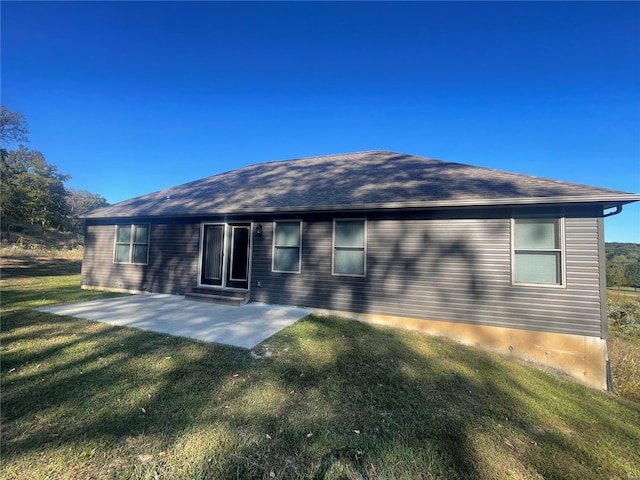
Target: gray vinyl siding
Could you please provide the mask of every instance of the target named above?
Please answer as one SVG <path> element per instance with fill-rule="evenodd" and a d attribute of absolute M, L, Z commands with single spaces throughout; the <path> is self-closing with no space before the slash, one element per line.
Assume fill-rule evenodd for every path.
<path fill-rule="evenodd" d="M 147 265 L 122 264 L 113 263 L 115 224 L 96 224 L 89 221 L 85 233 L 85 247 L 82 272 L 82 285 L 89 286 L 163 293 L 181 294 L 190 291 L 197 281 L 199 239 L 200 227 L 199 223 L 187 222 L 150 223 L 149 258 Z M 130 223 L 149 223 L 136 221 Z"/>
<path fill-rule="evenodd" d="M 601 278 L 599 242 L 602 232 L 594 211 L 575 212 L 565 218 L 565 248 L 566 276 L 563 287 L 513 285 L 511 278 L 511 217 L 515 212 L 505 210 L 486 212 L 453 215 L 442 211 L 415 215 L 404 214 L 402 219 L 370 213 L 351 214 L 349 218 L 367 218 L 367 241 L 366 277 L 332 276 L 333 214 L 289 217 L 302 220 L 302 252 L 300 273 L 278 273 L 272 271 L 273 221 L 287 217 L 261 217 L 252 220 L 263 227 L 259 238 L 254 231 L 250 287 L 251 301 L 343 311 L 407 317 L 600 337 L 606 333 L 601 324 Z M 189 293 L 197 284 L 201 221 L 211 218 L 176 220 L 167 219 L 150 221 L 149 265 L 117 264 L 113 262 L 115 222 L 106 220 L 87 220 L 82 285 L 177 294 Z"/>
<path fill-rule="evenodd" d="M 272 222 L 263 223 L 263 237 L 254 241 L 252 301 L 302 306 L 352 312 L 402 316 L 435 320 L 594 336 L 601 336 L 597 218 L 566 218 L 565 225 L 566 278 L 564 287 L 511 285 L 511 270 L 510 219 L 425 219 L 409 220 L 379 219 L 368 217 L 367 277 L 363 278 L 331 276 L 332 219 L 307 219 L 303 224 L 302 269 L 301 274 L 271 273 L 271 246 Z"/>

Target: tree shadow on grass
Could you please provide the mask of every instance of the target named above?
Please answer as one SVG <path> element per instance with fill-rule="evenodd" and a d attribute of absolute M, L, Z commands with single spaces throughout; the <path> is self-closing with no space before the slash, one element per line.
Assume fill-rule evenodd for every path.
<path fill-rule="evenodd" d="M 394 478 L 488 478 L 526 471 L 547 478 L 587 478 L 599 460 L 572 443 L 571 437 L 546 426 L 544 416 L 522 407 L 522 396 L 544 398 L 504 366 L 505 361 L 470 348 L 453 348 L 448 341 L 331 317 L 310 316 L 272 337 L 261 346 L 273 356 L 255 360 L 243 349 L 202 343 L 135 330 L 111 327 L 94 332 L 94 322 L 69 321 L 76 331 L 60 329 L 59 336 L 69 336 L 60 346 L 45 344 L 32 351 L 17 348 L 9 359 L 18 371 L 8 376 L 4 372 L 3 416 L 10 428 L 2 429 L 5 461 L 66 447 L 80 455 L 92 446 L 108 456 L 114 451 L 127 460 L 126 467 L 113 467 L 115 476 L 129 476 L 132 463 L 146 476 L 222 479 L 302 478 L 318 480 Z M 483 442 L 495 446 L 498 455 L 521 466 L 506 465 L 503 472 L 489 458 Z M 525 437 L 544 444 L 562 460 L 541 458 L 533 444 L 515 441 Z M 592 408 L 602 423 L 608 421 L 602 404 L 595 402 Z M 20 378 L 20 368 L 38 363 L 45 371 L 34 370 Z M 76 458 L 81 473 L 92 465 L 89 459 Z M 568 386 L 567 403 L 584 390 Z M 17 425 L 33 423 L 36 417 L 54 419 L 37 422 L 27 431 Z M 158 452 L 174 448 L 173 458 L 160 457 Z M 633 427 L 622 430 L 629 440 L 635 439 Z M 142 451 L 152 459 L 141 464 L 137 456 Z M 37 320 L 46 323 L 52 316 L 43 314 Z M 506 440 L 519 450 L 513 456 Z M 604 477 L 618 474 L 603 468 Z M 13 352 L 13 344 L 16 339 L 4 343 Z M 562 384 L 553 393 L 562 395 Z"/>
<path fill-rule="evenodd" d="M 605 401 L 594 392 L 594 403 L 585 403 L 580 414 L 555 411 L 551 412 L 533 411 L 523 405 L 522 399 L 541 394 L 513 371 L 504 368 L 507 361 L 471 348 L 455 347 L 447 340 L 423 337 L 414 342 L 414 334 L 331 318 L 309 317 L 268 341 L 276 353 L 264 373 L 284 391 L 296 392 L 291 398 L 280 404 L 273 414 L 250 411 L 237 420 L 239 425 L 247 422 L 273 434 L 267 451 L 261 444 L 248 444 L 237 456 L 237 463 L 220 478 L 233 478 L 232 471 L 242 471 L 246 478 L 268 478 L 273 471 L 278 478 L 349 479 L 374 478 L 495 478 L 499 476 L 540 475 L 546 478 L 589 478 L 596 464 L 606 477 L 618 475 L 611 465 L 604 466 L 599 458 L 583 445 L 577 445 L 571 435 L 553 428 L 557 420 L 576 422 L 588 411 L 588 418 L 601 418 Z M 568 386 L 567 405 L 584 394 L 584 387 L 558 380 L 540 380 L 540 384 L 561 392 Z M 624 435 L 638 440 L 638 429 L 624 428 Z M 606 427 L 600 430 L 614 438 L 620 433 Z M 549 401 L 542 395 L 540 405 Z M 541 450 L 537 443 L 545 444 L 545 451 Z M 542 374 L 532 371 L 533 378 Z M 261 462 L 246 462 L 258 458 Z"/>
<path fill-rule="evenodd" d="M 81 273 L 82 260 L 78 260 L 47 258 L 21 257 L 4 257 L 0 268 L 0 272 L 3 279 L 40 277 L 56 275 L 76 275 Z"/>
<path fill-rule="evenodd" d="M 392 330 L 385 330 L 383 335 L 374 327 L 356 322 L 316 317 L 305 321 L 313 323 L 315 328 L 296 346 L 296 338 L 289 348 L 295 352 L 292 359 L 283 358 L 272 366 L 286 388 L 299 388 L 301 396 L 308 395 L 309 405 L 303 402 L 292 403 L 289 411 L 281 416 L 298 418 L 309 430 L 320 429 L 318 444 L 312 450 L 325 452 L 318 467 L 313 468 L 313 479 L 338 478 L 368 478 L 382 467 L 389 452 L 398 448 L 406 454 L 432 455 L 438 459 L 421 459 L 422 465 L 434 460 L 436 473 L 459 478 L 478 478 L 473 452 L 468 448 L 467 423 L 478 413 L 470 405 L 468 395 L 462 395 L 461 402 L 450 403 L 459 396 L 444 393 L 454 389 L 466 392 L 479 388 L 454 372 L 435 370 L 437 363 L 428 362 L 406 342 L 406 336 Z M 287 448 L 295 452 L 300 440 L 295 438 L 298 427 L 290 424 L 294 431 L 283 430 L 279 438 L 290 443 Z M 314 409 L 331 414 L 314 416 Z M 309 457 L 302 447 L 300 455 Z M 309 340 L 316 345 L 308 346 Z"/>
<path fill-rule="evenodd" d="M 114 442 L 141 434 L 171 439 L 192 425 L 194 415 L 205 405 L 210 393 L 204 386 L 217 384 L 222 376 L 231 377 L 231 371 L 241 370 L 242 361 L 237 359 L 239 351 L 247 364 L 251 362 L 246 351 L 223 346 L 215 346 L 133 329 L 101 326 L 95 322 L 68 319 L 75 332 L 58 329 L 58 336 L 49 343 L 45 337 L 40 346 L 9 353 L 4 366 L 3 418 L 11 424 L 33 421 L 30 417 L 53 412 L 57 422 L 41 424 L 16 437 L 10 430 L 3 433 L 6 458 L 61 445 L 104 439 Z M 23 334 L 5 342 L 11 351 L 11 342 L 34 341 Z M 161 371 L 157 375 L 149 374 L 147 369 L 155 367 Z M 42 319 L 56 316 L 41 314 Z"/>
<path fill-rule="evenodd" d="M 4 435 L 4 450 L 7 461 L 17 455 L 31 455 L 56 446 L 104 442 L 120 444 L 126 439 L 143 435 L 170 445 L 201 421 L 213 431 L 219 427 L 235 433 L 248 432 L 248 438 L 227 447 L 234 454 L 217 464 L 216 471 L 203 472 L 205 478 L 268 478 L 272 471 L 284 473 L 284 478 L 368 478 L 371 466 L 385 458 L 385 450 L 399 442 L 409 451 L 425 442 L 445 457 L 450 471 L 464 477 L 476 474 L 466 454 L 457 457 L 450 452 L 465 451 L 463 416 L 451 423 L 444 404 L 422 405 L 421 386 L 403 371 L 408 348 L 391 335 L 385 345 L 374 347 L 361 339 L 371 327 L 353 322 L 336 322 L 314 319 L 318 334 L 307 337 L 289 337 L 295 357 L 279 357 L 271 361 L 253 361 L 245 351 L 228 347 L 206 345 L 134 330 L 110 328 L 104 331 L 83 332 L 81 328 L 93 322 L 81 322 L 73 339 L 35 351 L 12 354 L 9 363 L 19 368 L 37 363 L 44 366 L 43 371 L 11 379 L 3 399 L 3 415 L 10 426 L 29 421 L 31 416 L 53 414 L 58 422 L 39 423 L 27 433 L 12 434 L 11 427 Z M 270 384 L 279 392 L 300 392 L 290 399 L 286 396 L 265 405 L 260 399 Z M 305 359 L 307 341 L 323 343 L 321 348 L 332 350 L 327 357 L 313 353 Z M 138 370 L 144 357 L 143 365 L 159 364 L 163 373 L 154 376 Z M 394 366 L 378 370 L 374 366 L 384 358 Z M 72 353 L 83 344 L 99 346 Z M 349 325 L 347 337 L 338 336 L 345 325 Z M 270 431 L 271 441 L 266 444 L 262 440 Z M 227 415 L 223 406 L 231 406 L 233 413 Z M 221 461 L 218 451 L 209 454 Z M 305 436 L 313 431 L 316 438 Z M 245 383 L 239 380 L 253 378 Z"/>

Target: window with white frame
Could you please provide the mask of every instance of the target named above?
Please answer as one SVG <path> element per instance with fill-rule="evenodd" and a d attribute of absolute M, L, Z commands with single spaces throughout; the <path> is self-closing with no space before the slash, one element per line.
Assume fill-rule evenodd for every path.
<path fill-rule="evenodd" d="M 285 221 L 274 221 L 273 249 L 273 257 L 272 270 L 275 272 L 296 273 L 300 273 L 301 269 L 302 222 L 297 220 L 294 221 L 289 220 Z"/>
<path fill-rule="evenodd" d="M 132 224 L 130 225 L 116 225 L 116 235 L 114 257 L 114 263 L 148 264 L 149 242 L 149 234 L 150 228 L 149 224 Z"/>
<path fill-rule="evenodd" d="M 333 233 L 333 258 L 332 263 L 333 267 L 332 271 L 333 275 L 365 276 L 366 270 L 366 219 L 335 219 Z"/>
<path fill-rule="evenodd" d="M 512 241 L 513 261 L 513 283 L 519 284 L 564 285 L 563 275 L 564 269 L 563 233 L 564 223 L 563 219 L 518 218 L 513 220 L 513 237 Z"/>

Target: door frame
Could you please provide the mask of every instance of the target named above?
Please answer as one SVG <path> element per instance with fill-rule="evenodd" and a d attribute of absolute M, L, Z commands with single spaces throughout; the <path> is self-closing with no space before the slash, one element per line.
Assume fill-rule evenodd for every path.
<path fill-rule="evenodd" d="M 202 223 L 200 231 L 200 243 L 199 260 L 198 277 L 197 281 L 199 287 L 222 288 L 226 276 L 225 269 L 225 263 L 226 259 L 225 250 L 226 225 L 222 223 Z M 209 227 L 221 227 L 222 231 L 220 249 L 216 249 L 216 253 L 220 254 L 222 262 L 219 271 L 219 282 L 212 283 L 208 283 L 203 280 L 203 276 L 205 272 L 204 262 L 205 258 L 205 253 L 207 249 L 205 246 L 205 239 L 206 233 Z"/>
<path fill-rule="evenodd" d="M 232 290 L 245 292 L 250 290 L 251 284 L 252 263 L 253 249 L 253 237 L 254 225 L 253 221 L 205 221 L 200 223 L 200 232 L 198 261 L 197 288 L 206 288 L 222 290 Z M 222 247 L 223 251 L 222 266 L 222 281 L 221 285 L 215 285 L 205 284 L 201 282 L 202 278 L 205 226 L 220 225 L 223 227 L 223 243 Z M 231 257 L 233 245 L 232 242 L 233 227 L 248 227 L 247 284 L 247 288 L 227 286 L 228 282 L 232 281 L 229 260 Z"/>

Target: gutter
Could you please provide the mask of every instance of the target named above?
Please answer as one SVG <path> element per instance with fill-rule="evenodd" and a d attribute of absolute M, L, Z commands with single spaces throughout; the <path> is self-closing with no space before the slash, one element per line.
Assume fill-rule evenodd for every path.
<path fill-rule="evenodd" d="M 615 206 L 616 210 L 615 211 L 603 214 L 603 218 L 604 218 L 616 215 L 622 212 L 623 208 L 621 204 L 619 204 Z"/>

